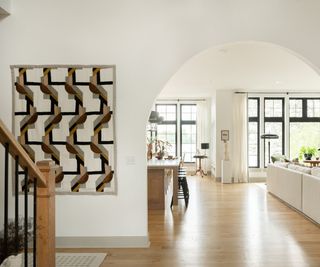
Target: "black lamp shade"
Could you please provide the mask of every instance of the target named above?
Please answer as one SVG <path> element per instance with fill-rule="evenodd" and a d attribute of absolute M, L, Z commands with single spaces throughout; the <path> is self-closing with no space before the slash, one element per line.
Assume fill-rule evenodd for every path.
<path fill-rule="evenodd" d="M 149 118 L 149 122 L 151 123 L 155 123 L 157 121 L 158 115 L 156 111 L 151 111 Z"/>
<path fill-rule="evenodd" d="M 149 123 L 158 123 L 159 121 L 159 113 L 156 111 L 151 111 L 149 118 Z"/>
<path fill-rule="evenodd" d="M 261 139 L 277 139 L 280 137 L 278 135 L 274 134 L 262 134 L 261 137 Z"/>
<path fill-rule="evenodd" d="M 209 149 L 209 143 L 201 143 L 201 149 Z"/>

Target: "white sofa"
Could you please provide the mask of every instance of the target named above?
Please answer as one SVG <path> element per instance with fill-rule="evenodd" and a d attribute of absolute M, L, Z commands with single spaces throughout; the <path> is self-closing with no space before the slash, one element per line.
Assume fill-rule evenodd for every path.
<path fill-rule="evenodd" d="M 279 166 L 270 164 L 268 167 L 267 180 L 267 187 L 268 191 L 281 199 L 300 211 L 302 211 L 302 173 L 294 170 Z"/>
<path fill-rule="evenodd" d="M 320 177 L 318 177 L 311 175 L 304 174 L 303 176 L 302 195 L 302 207 L 303 213 L 317 222 L 320 223 Z"/>
<path fill-rule="evenodd" d="M 320 223 L 320 210 L 319 206 L 320 202 L 320 169 L 318 168 L 314 169 L 293 165 L 282 163 L 284 164 L 269 164 L 267 171 L 267 190 L 271 193 L 312 219 L 318 223 Z"/>

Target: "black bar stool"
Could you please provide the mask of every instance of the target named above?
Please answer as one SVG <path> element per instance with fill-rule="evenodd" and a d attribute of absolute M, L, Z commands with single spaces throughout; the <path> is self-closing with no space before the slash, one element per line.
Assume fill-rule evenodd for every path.
<path fill-rule="evenodd" d="M 178 172 L 178 199 L 184 199 L 186 207 L 188 207 L 189 199 L 189 190 L 187 180 L 186 168 L 184 167 L 183 166 L 183 160 L 182 160 L 179 167 Z M 173 201 L 173 197 L 171 203 L 171 207 L 172 209 Z M 184 160 L 184 155 L 183 158 Z"/>

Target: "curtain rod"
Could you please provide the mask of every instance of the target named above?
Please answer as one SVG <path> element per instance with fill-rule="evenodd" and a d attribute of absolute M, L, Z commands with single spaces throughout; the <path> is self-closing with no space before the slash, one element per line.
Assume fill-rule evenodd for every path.
<path fill-rule="evenodd" d="M 156 101 L 178 101 L 176 102 L 185 101 L 206 101 L 206 99 L 156 99 Z"/>
<path fill-rule="evenodd" d="M 254 92 L 234 92 L 237 94 L 288 94 L 286 95 L 293 94 L 320 94 L 320 90 L 318 93 L 318 91 L 312 92 L 274 92 L 268 91 L 270 92 L 264 92 L 260 91 L 256 92 L 252 91 Z"/>

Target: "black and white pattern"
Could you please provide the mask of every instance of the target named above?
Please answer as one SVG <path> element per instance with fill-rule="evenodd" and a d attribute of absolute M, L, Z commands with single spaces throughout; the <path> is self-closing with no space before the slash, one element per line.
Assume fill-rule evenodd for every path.
<path fill-rule="evenodd" d="M 57 192 L 69 193 L 115 193 L 116 187 L 115 164 L 115 138 L 114 116 L 115 82 L 115 66 L 82 66 L 49 65 L 45 66 L 12 66 L 14 101 L 14 131 L 20 143 L 35 162 L 46 159 L 51 159 L 63 169 L 56 175 Z"/>

